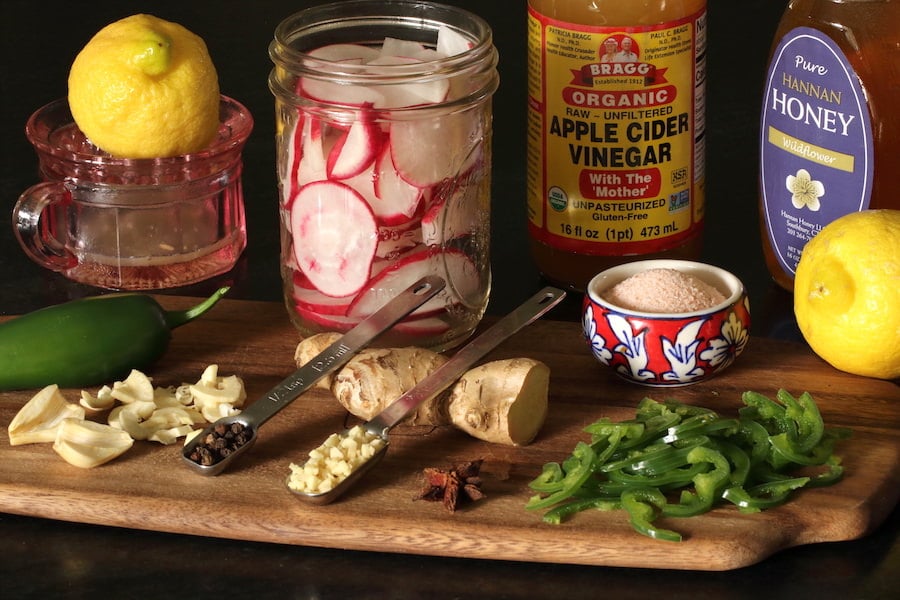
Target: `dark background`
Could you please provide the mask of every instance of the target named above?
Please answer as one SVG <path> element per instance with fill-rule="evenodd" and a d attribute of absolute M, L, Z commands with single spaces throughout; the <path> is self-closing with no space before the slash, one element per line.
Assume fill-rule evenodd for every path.
<path fill-rule="evenodd" d="M 205 39 L 218 70 L 222 92 L 244 103 L 255 117 L 255 128 L 245 152 L 244 188 L 248 223 L 249 247 L 237 268 L 227 276 L 172 293 L 204 295 L 225 280 L 236 285 L 229 297 L 279 300 L 277 193 L 274 172 L 274 101 L 265 81 L 272 66 L 266 50 L 279 20 L 313 2 L 244 1 L 196 2 L 160 0 L 149 2 L 95 1 L 88 4 L 51 1 L 4 0 L 0 15 L 0 58 L 3 107 L 0 123 L 3 157 L 0 163 L 0 197 L 7 212 L 20 194 L 37 181 L 35 156 L 23 133 L 25 121 L 36 108 L 67 93 L 66 82 L 70 62 L 92 35 L 106 24 L 135 12 L 147 12 L 181 23 Z M 758 104 L 771 37 L 782 9 L 778 0 L 732 1 L 715 0 L 709 10 L 707 206 L 707 224 L 704 241 L 706 259 L 736 273 L 748 288 L 755 309 L 769 304 L 770 293 L 784 300 L 770 284 L 759 241 L 756 195 Z M 512 0 L 458 0 L 452 3 L 472 10 L 491 23 L 500 56 L 500 88 L 494 98 L 493 241 L 494 280 L 491 311 L 501 313 L 529 295 L 540 283 L 528 254 L 524 209 L 525 100 L 525 3 Z M 0 281 L 17 282 L 0 290 L 0 313 L 13 314 L 75 297 L 98 293 L 95 288 L 75 285 L 25 259 L 9 227 L 0 228 Z"/>
<path fill-rule="evenodd" d="M 700 573 L 442 559 L 237 542 L 64 523 L 0 514 L 0 578 L 5 598 L 160 597 L 168 596 L 207 597 L 234 595 L 262 598 L 566 598 L 591 597 L 642 598 L 663 593 L 667 598 L 900 598 L 900 515 L 896 510 L 885 525 L 861 541 L 793 548 L 749 568 L 727 573 Z M 4 0 L 0 8 L 0 204 L 7 215 L 21 192 L 37 181 L 35 156 L 22 132 L 28 116 L 41 105 L 66 94 L 66 79 L 71 60 L 95 32 L 110 22 L 141 11 L 181 23 L 205 39 L 219 71 L 221 91 L 247 105 L 257 122 L 245 152 L 244 186 L 250 246 L 234 271 L 215 280 L 166 293 L 203 296 L 224 282 L 234 286 L 229 297 L 279 301 L 277 197 L 274 170 L 274 108 L 266 82 L 271 65 L 266 50 L 279 20 L 314 2 L 149 0 L 144 2 L 97 0 L 91 2 Z M 757 212 L 756 179 L 759 102 L 769 47 L 784 0 L 709 0 L 707 211 L 704 259 L 734 272 L 748 287 L 754 316 L 753 335 L 797 338 L 788 294 L 772 285 L 762 259 Z M 458 0 L 447 2 L 474 11 L 491 23 L 500 55 L 500 88 L 494 99 L 493 261 L 494 283 L 489 312 L 503 313 L 543 285 L 528 256 L 524 226 L 525 0 Z M 21 251 L 8 225 L 0 228 L 0 314 L 14 314 L 101 291 L 73 283 L 30 262 Z M 578 299 L 574 294 L 555 318 L 577 318 Z"/>

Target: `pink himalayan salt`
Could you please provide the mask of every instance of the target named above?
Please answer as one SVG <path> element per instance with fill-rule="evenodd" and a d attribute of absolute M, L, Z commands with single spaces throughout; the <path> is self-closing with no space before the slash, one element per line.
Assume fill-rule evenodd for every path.
<path fill-rule="evenodd" d="M 658 268 L 641 272 L 631 276 L 601 294 L 602 298 L 615 305 L 630 310 L 654 313 L 672 313 L 691 312 L 709 308 L 724 301 L 726 297 L 718 290 L 693 276 L 674 269 Z"/>

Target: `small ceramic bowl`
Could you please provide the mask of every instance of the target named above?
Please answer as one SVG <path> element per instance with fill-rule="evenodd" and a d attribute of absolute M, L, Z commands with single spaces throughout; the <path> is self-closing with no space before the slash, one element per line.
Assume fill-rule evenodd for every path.
<path fill-rule="evenodd" d="M 676 260 L 645 260 L 620 265 L 601 272 L 590 281 L 584 298 L 582 320 L 583 331 L 592 352 L 599 362 L 612 368 L 620 377 L 639 384 L 662 387 L 687 385 L 707 379 L 723 371 L 742 353 L 749 339 L 750 316 L 749 301 L 742 282 L 732 274 L 720 268 L 699 262 Z M 645 312 L 624 308 L 610 302 L 603 297 L 613 286 L 636 274 L 652 269 L 673 269 L 692 276 L 717 289 L 726 299 L 710 307 L 689 312 Z M 665 294 L 672 290 L 660 290 Z"/>

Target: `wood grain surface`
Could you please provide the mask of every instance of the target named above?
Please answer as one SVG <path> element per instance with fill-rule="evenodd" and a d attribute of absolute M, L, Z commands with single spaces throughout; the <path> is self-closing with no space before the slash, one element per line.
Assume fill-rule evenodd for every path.
<path fill-rule="evenodd" d="M 551 368 L 550 416 L 536 441 L 527 447 L 515 448 L 483 443 L 451 428 L 396 428 L 390 451 L 379 467 L 338 502 L 322 507 L 303 503 L 284 487 L 290 462 L 299 462 L 329 434 L 353 422 L 327 392 L 314 390 L 296 400 L 262 428 L 256 446 L 219 477 L 201 477 L 181 462 L 180 447 L 139 441 L 123 458 L 88 471 L 67 465 L 47 444 L 10 447 L 6 426 L 32 392 L 0 392 L 0 511 L 61 520 L 213 537 L 335 548 L 521 561 L 704 570 L 728 570 L 755 563 L 776 552 L 796 545 L 859 538 L 877 527 L 897 503 L 900 489 L 900 391 L 895 383 L 856 377 L 834 370 L 801 345 L 755 338 L 734 365 L 710 382 L 662 391 L 623 382 L 596 363 L 583 343 L 578 324 L 552 321 L 552 313 L 494 350 L 489 359 L 526 355 L 546 362 Z M 685 534 L 683 543 L 658 542 L 635 534 L 621 511 L 581 513 L 558 527 L 541 523 L 541 514 L 523 509 L 531 493 L 526 486 L 546 462 L 564 459 L 584 436 L 581 428 L 601 417 L 629 419 L 641 397 L 670 398 L 736 414 L 742 392 L 749 389 L 772 395 L 781 387 L 793 393 L 812 392 L 827 424 L 853 427 L 854 437 L 838 446 L 847 475 L 834 487 L 801 491 L 789 504 L 751 516 L 726 505 L 700 517 L 660 522 Z M 207 364 L 218 363 L 221 374 L 240 374 L 253 401 L 293 371 L 293 351 L 298 339 L 281 304 L 225 300 L 201 319 L 176 330 L 168 354 L 148 372 L 157 386 L 196 381 Z M 439 504 L 412 500 L 421 485 L 422 468 L 482 458 L 486 499 L 450 514 Z M 192 305 L 196 299 L 159 297 L 168 309 Z M 77 402 L 78 389 L 65 394 Z"/>

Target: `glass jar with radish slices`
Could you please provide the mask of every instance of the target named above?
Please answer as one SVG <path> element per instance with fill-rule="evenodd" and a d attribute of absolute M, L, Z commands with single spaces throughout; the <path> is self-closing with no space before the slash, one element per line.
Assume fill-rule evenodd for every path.
<path fill-rule="evenodd" d="M 309 8 L 284 19 L 276 29 L 269 53 L 275 65 L 268 81 L 275 98 L 277 169 L 280 193 L 281 269 L 286 302 L 292 321 L 303 334 L 350 329 L 425 274 L 438 274 L 447 281 L 446 289 L 379 339 L 382 345 L 413 345 L 440 350 L 462 343 L 478 325 L 487 305 L 491 284 L 490 253 L 491 98 L 498 85 L 497 56 L 489 26 L 480 18 L 459 8 L 419 1 L 393 0 L 350 0 Z"/>

